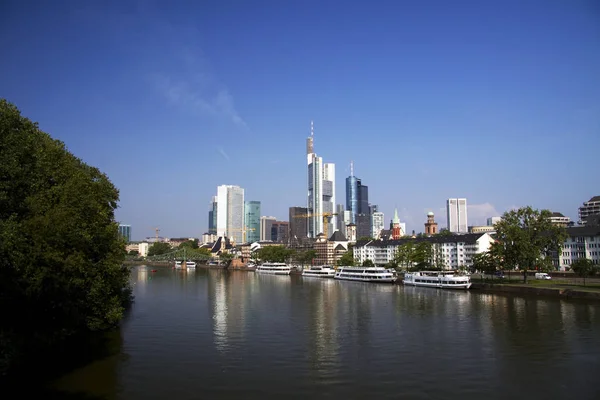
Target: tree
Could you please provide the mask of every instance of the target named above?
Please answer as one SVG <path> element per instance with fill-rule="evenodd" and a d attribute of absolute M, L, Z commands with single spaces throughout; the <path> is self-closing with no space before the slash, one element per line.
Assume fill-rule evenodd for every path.
<path fill-rule="evenodd" d="M 596 272 L 597 266 L 590 260 L 586 258 L 579 258 L 572 263 L 571 268 L 576 274 L 583 278 L 584 287 L 586 284 L 585 280 L 587 276 L 592 276 Z"/>
<path fill-rule="evenodd" d="M 299 263 L 303 266 L 308 265 L 312 264 L 312 260 L 317 257 L 317 252 L 314 250 L 308 250 L 300 252 L 299 252 L 294 255 L 294 257 L 295 261 Z"/>
<path fill-rule="evenodd" d="M 27 118 L 21 116 L 19 110 L 4 99 L 0 99 L 0 316 L 0 375 L 33 356 L 36 363 L 42 351 L 78 333 L 110 329 L 118 324 L 131 297 L 129 282 L 130 270 L 122 264 L 126 254 L 124 240 L 119 234 L 114 214 L 119 198 L 118 191 L 105 174 L 96 168 L 86 164 L 68 151 L 63 143 L 53 139 Z"/>
<path fill-rule="evenodd" d="M 418 243 L 414 248 L 411 261 L 419 269 L 430 269 L 432 264 L 433 251 L 431 242 L 427 241 L 423 241 Z"/>
<path fill-rule="evenodd" d="M 504 213 L 501 220 L 495 224 L 496 232 L 496 242 L 492 244 L 492 250 L 502 262 L 504 269 L 514 269 L 518 267 L 523 271 L 524 282 L 527 283 L 527 270 L 546 266 L 552 263 L 551 258 L 552 254 L 560 253 L 563 243 L 567 236 L 565 228 L 554 224 L 550 221 L 551 212 L 547 210 L 537 211 L 528 206 L 515 210 L 508 211 Z"/>
<path fill-rule="evenodd" d="M 169 243 L 163 242 L 155 242 L 149 247 L 148 252 L 148 257 L 152 256 L 161 255 L 170 252 L 172 249 Z"/>
<path fill-rule="evenodd" d="M 288 249 L 283 246 L 264 246 L 256 251 L 256 256 L 260 261 L 265 262 L 287 262 L 294 252 L 292 249 Z"/>
<path fill-rule="evenodd" d="M 129 256 L 138 256 L 139 254 L 139 252 L 135 250 L 130 250 L 128 253 Z"/>
<path fill-rule="evenodd" d="M 443 228 L 438 232 L 437 236 L 451 236 L 454 234 L 448 230 L 449 229 Z"/>
<path fill-rule="evenodd" d="M 375 266 L 372 260 L 368 259 L 367 258 L 364 262 L 363 260 L 362 266 L 365 267 L 373 267 Z"/>
<path fill-rule="evenodd" d="M 413 266 L 413 257 L 415 245 L 413 242 L 407 242 L 397 247 L 393 262 L 400 266 L 401 269 L 407 270 Z"/>
<path fill-rule="evenodd" d="M 198 239 L 193 239 L 195 240 L 188 240 L 184 242 L 183 242 L 177 247 L 180 249 L 186 248 L 193 249 L 197 249 L 199 248 Z"/>
<path fill-rule="evenodd" d="M 353 250 L 350 249 L 342 255 L 342 257 L 338 260 L 337 265 L 340 266 L 354 266 L 355 262 L 353 254 Z"/>

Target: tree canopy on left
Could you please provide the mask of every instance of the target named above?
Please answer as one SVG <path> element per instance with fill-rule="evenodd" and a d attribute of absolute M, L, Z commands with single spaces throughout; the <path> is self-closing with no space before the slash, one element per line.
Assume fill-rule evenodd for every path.
<path fill-rule="evenodd" d="M 114 213 L 119 197 L 118 191 L 105 174 L 72 155 L 62 142 L 55 140 L 38 128 L 37 124 L 22 116 L 17 108 L 5 100 L 0 98 L 0 316 L 0 374 L 7 371 L 26 355 L 49 346 L 76 333 L 108 329 L 118 324 L 131 297 L 129 285 L 129 271 L 123 264 L 125 243 L 119 235 Z"/>

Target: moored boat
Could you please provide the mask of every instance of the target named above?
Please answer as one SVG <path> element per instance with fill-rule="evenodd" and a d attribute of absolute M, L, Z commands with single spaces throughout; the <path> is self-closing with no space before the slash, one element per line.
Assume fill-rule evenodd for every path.
<path fill-rule="evenodd" d="M 195 262 L 191 261 L 187 261 L 186 264 L 186 268 L 191 269 L 195 269 L 197 265 Z"/>
<path fill-rule="evenodd" d="M 335 273 L 335 269 L 331 266 L 311 266 L 311 267 L 304 269 L 301 276 L 311 277 L 330 278 L 334 277 Z"/>
<path fill-rule="evenodd" d="M 392 283 L 396 281 L 397 277 L 395 271 L 380 267 L 356 267 L 340 266 L 336 271 L 334 277 L 335 279 L 356 281 L 384 283 Z"/>
<path fill-rule="evenodd" d="M 268 262 L 257 266 L 256 267 L 255 271 L 261 273 L 267 274 L 282 275 L 289 275 L 291 271 L 291 267 L 284 263 L 270 263 Z"/>
<path fill-rule="evenodd" d="M 471 285 L 470 277 L 465 275 L 457 275 L 452 271 L 418 271 L 420 272 L 406 273 L 403 280 L 403 284 L 407 285 L 440 288 L 451 289 L 469 289 Z"/>

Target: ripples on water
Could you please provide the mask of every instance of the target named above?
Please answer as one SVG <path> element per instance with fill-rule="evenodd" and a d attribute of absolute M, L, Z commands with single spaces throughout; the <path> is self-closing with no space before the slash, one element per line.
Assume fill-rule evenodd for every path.
<path fill-rule="evenodd" d="M 203 270 L 185 272 L 167 269 L 152 273 L 145 267 L 137 267 L 133 272 L 136 302 L 121 331 L 122 346 L 119 353 L 68 374 L 54 385 L 62 390 L 82 392 L 106 398 L 133 399 L 272 398 L 279 395 L 288 398 L 403 398 L 411 399 L 494 398 L 600 398 L 595 380 L 600 368 L 599 305 L 548 299 L 482 294 L 471 291 L 454 291 L 284 276 L 273 276 L 239 271 Z"/>

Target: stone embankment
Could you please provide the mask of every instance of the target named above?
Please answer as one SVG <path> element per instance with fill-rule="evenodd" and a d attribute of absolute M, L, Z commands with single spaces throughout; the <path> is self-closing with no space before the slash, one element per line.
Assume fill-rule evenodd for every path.
<path fill-rule="evenodd" d="M 494 292 L 535 295 L 540 296 L 547 296 L 563 298 L 577 298 L 591 300 L 600 300 L 600 291 L 584 290 L 579 289 L 544 287 L 539 287 L 526 285 L 506 284 L 500 284 L 480 283 L 474 282 L 470 288 L 473 290 L 488 292 Z"/>

